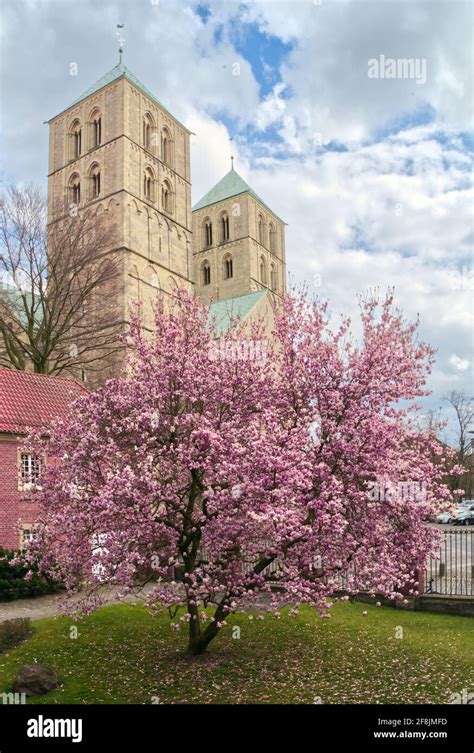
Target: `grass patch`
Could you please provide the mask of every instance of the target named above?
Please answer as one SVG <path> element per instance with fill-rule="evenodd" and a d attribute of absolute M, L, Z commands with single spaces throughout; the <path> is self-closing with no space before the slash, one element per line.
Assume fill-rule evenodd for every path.
<path fill-rule="evenodd" d="M 310 607 L 301 608 L 297 618 L 289 617 L 285 609 L 281 621 L 268 614 L 263 621 L 248 619 L 248 615 L 234 615 L 203 657 L 191 660 L 184 657 L 186 633 L 172 631 L 167 617 L 152 618 L 142 606 L 118 605 L 104 607 L 76 624 L 69 618 L 49 618 L 34 623 L 34 635 L 28 642 L 0 656 L 0 693 L 10 691 L 16 672 L 22 664 L 37 661 L 51 666 L 57 671 L 61 685 L 59 690 L 27 700 L 35 704 L 80 703 L 314 703 L 321 699 L 321 703 L 449 703 L 451 693 L 474 690 L 474 622 L 473 618 L 404 611 L 355 603 L 338 604 L 333 607 L 331 619 L 321 620 Z M 70 637 L 70 626 L 77 626 L 79 634 L 76 640 Z M 240 639 L 233 638 L 235 626 L 240 628 Z M 401 626 L 404 638 L 395 637 Z"/>

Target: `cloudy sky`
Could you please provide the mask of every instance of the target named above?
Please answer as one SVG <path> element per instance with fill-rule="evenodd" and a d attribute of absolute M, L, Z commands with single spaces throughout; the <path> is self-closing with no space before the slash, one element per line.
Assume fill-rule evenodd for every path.
<path fill-rule="evenodd" d="M 85 0 L 3 0 L 1 15 L 0 92 L 3 184 L 33 181 L 45 185 L 47 166 L 47 119 L 59 112 L 118 62 L 116 24 L 125 23 L 125 64 L 196 135 L 192 137 L 193 203 L 229 170 L 229 136 L 234 137 L 235 168 L 287 223 L 287 264 L 294 282 L 306 281 L 314 292 L 329 300 L 333 316 L 357 313 L 357 293 L 371 287 L 395 287 L 397 301 L 409 318 L 421 316 L 421 334 L 439 350 L 430 385 L 434 394 L 426 406 L 437 407 L 446 391 L 460 388 L 472 393 L 473 357 L 473 194 L 471 183 L 473 93 L 469 76 L 472 69 L 472 3 L 461 0 L 255 0 L 247 2 L 187 2 L 183 0 L 140 0 L 110 3 Z M 403 69 L 398 60 L 414 61 Z"/>

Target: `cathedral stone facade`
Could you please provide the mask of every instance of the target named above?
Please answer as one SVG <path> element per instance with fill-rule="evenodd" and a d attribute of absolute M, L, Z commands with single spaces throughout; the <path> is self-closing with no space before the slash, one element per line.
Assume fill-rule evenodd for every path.
<path fill-rule="evenodd" d="M 262 201 L 232 167 L 228 174 L 194 206 L 193 215 L 194 278 L 197 295 L 207 302 L 220 300 L 242 295 L 261 289 L 265 289 L 277 295 L 285 291 L 285 250 L 284 223 Z"/>
<path fill-rule="evenodd" d="M 214 307 L 217 315 L 241 313 L 242 317 L 270 311 L 272 300 L 284 292 L 286 284 L 284 223 L 257 195 L 232 167 L 228 174 L 193 207 L 191 203 L 190 133 L 121 62 L 66 109 L 50 120 L 48 195 L 49 226 L 60 221 L 69 212 L 87 210 L 108 223 L 113 230 L 113 247 L 119 258 L 118 280 L 113 290 L 104 291 L 104 296 L 112 298 L 126 324 L 131 303 L 140 302 L 144 327 L 152 328 L 152 304 L 160 299 L 165 306 L 178 287 L 191 291 Z M 118 364 L 104 364 L 103 379 L 115 372 Z"/>

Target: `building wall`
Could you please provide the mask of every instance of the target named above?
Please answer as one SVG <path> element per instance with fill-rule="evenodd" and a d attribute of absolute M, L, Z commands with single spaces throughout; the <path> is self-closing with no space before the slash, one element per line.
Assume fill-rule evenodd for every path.
<path fill-rule="evenodd" d="M 37 511 L 36 504 L 24 497 L 24 493 L 19 488 L 19 469 L 18 464 L 20 440 L 15 436 L 7 434 L 0 434 L 0 546 L 7 549 L 17 549 L 20 545 L 20 535 L 18 527 L 20 517 L 22 525 L 32 524 L 35 519 Z"/>
<path fill-rule="evenodd" d="M 203 301 L 220 300 L 249 293 L 265 287 L 271 290 L 270 269 L 273 263 L 275 270 L 275 286 L 272 292 L 282 294 L 286 289 L 286 273 L 284 223 L 247 192 L 193 212 L 194 276 L 197 294 Z M 222 242 L 220 222 L 224 213 L 229 217 L 229 241 Z M 206 246 L 204 229 L 206 221 L 212 222 L 213 238 L 212 246 Z M 233 278 L 225 279 L 225 259 L 228 254 L 232 254 L 233 264 Z M 206 260 L 211 266 L 211 282 L 208 286 L 204 284 L 202 268 Z M 275 230 L 275 242 L 274 251 L 270 250 L 269 228 L 271 222 Z M 266 281 L 262 280 L 260 269 L 260 263 L 262 256 L 265 261 L 267 274 Z M 263 220 L 264 236 L 260 243 L 258 231 L 258 221 L 260 216 Z"/>

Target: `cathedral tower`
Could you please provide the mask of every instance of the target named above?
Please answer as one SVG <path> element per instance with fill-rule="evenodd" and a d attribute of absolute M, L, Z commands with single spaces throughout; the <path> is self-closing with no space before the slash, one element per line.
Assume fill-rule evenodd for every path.
<path fill-rule="evenodd" d="M 194 277 L 197 295 L 205 301 L 218 301 L 248 294 L 261 290 L 267 290 L 273 295 L 280 295 L 286 291 L 286 275 L 284 222 L 271 210 L 234 169 L 233 164 L 231 169 L 193 208 Z"/>
<path fill-rule="evenodd" d="M 120 259 L 120 283 L 113 292 L 115 302 L 126 322 L 130 304 L 138 300 L 142 302 L 144 326 L 152 326 L 151 302 L 160 297 L 164 302 L 177 287 L 193 290 L 191 240 L 192 230 L 189 132 L 121 62 L 97 81 L 93 86 L 50 121 L 48 196 L 49 225 L 58 221 L 76 205 L 79 212 L 90 208 L 99 216 L 104 213 L 112 224 Z"/>
<path fill-rule="evenodd" d="M 112 252 L 119 262 L 116 281 L 101 293 L 100 303 L 113 307 L 125 330 L 131 304 L 140 301 L 144 327 L 149 330 L 153 328 L 152 304 L 160 300 L 166 305 L 177 288 L 185 288 L 206 302 L 211 302 L 220 333 L 228 326 L 231 314 L 243 319 L 263 315 L 271 322 L 272 300 L 286 291 L 285 224 L 232 168 L 192 209 L 191 204 L 190 131 L 172 115 L 121 61 L 81 96 L 49 121 L 48 220 L 50 229 L 73 212 L 87 212 L 113 229 L 113 243 L 104 256 Z M 118 375 L 124 359 L 122 354 L 101 364 L 99 377 L 82 372 L 88 387 L 94 388 L 107 378 Z"/>

